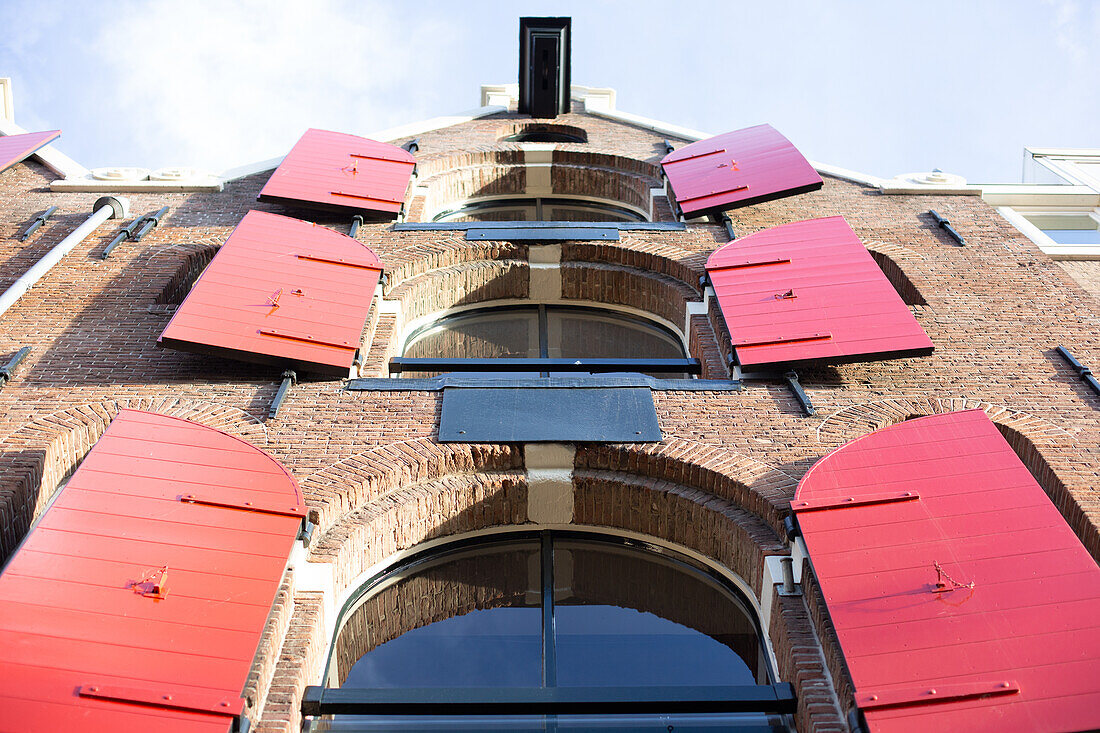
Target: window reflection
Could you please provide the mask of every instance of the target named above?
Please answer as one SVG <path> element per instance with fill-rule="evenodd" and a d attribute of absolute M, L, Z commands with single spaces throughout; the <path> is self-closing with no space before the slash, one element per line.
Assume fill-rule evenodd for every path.
<path fill-rule="evenodd" d="M 336 639 L 328 674 L 329 686 L 380 688 L 515 687 L 646 687 L 768 684 L 772 682 L 754 615 L 735 589 L 685 558 L 663 551 L 659 554 L 608 538 L 545 532 L 517 540 L 501 537 L 433 554 L 396 569 L 368 584 L 345 618 Z M 312 730 L 545 730 L 547 726 L 567 730 L 693 731 L 716 730 L 788 730 L 782 718 L 761 714 L 678 714 L 674 715 L 611 715 L 415 717 L 411 716 L 339 717 L 317 722 Z"/>
<path fill-rule="evenodd" d="M 449 223 L 495 221 L 577 221 L 600 222 L 637 222 L 646 221 L 645 217 L 630 209 L 608 203 L 580 199 L 546 198 L 527 198 L 492 199 L 472 202 L 457 208 L 437 214 L 432 221 Z"/>
<path fill-rule="evenodd" d="M 444 317 L 414 332 L 407 340 L 403 356 L 410 358 L 461 359 L 523 358 L 684 359 L 686 355 L 680 339 L 670 331 L 650 321 L 603 309 L 554 305 L 524 305 L 471 310 Z M 687 378 L 685 373 L 653 374 L 665 378 Z M 428 373 L 404 372 L 403 376 L 422 377 Z"/>

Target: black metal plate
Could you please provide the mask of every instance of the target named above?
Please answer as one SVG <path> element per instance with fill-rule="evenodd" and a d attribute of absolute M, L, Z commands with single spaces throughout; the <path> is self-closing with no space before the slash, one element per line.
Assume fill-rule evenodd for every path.
<path fill-rule="evenodd" d="M 514 442 L 659 442 L 662 438 L 650 389 L 643 387 L 617 388 L 550 388 L 530 389 L 446 387 L 443 391 L 442 411 L 439 432 L 439 442 L 483 443 Z"/>
<path fill-rule="evenodd" d="M 563 228 L 534 228 L 519 227 L 510 229 L 500 228 L 471 228 L 466 231 L 466 241 L 511 241 L 544 240 L 550 241 L 595 240 L 618 241 L 620 237 L 618 228 L 609 227 Z"/>

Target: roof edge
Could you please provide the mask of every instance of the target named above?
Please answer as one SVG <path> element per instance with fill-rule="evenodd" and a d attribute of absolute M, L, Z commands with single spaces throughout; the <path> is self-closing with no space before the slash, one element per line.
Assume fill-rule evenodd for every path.
<path fill-rule="evenodd" d="M 363 137 L 381 142 L 387 142 L 452 126 L 502 112 L 508 112 L 504 106 L 490 104 L 449 115 L 445 115 L 389 128 L 361 135 Z M 224 183 L 276 168 L 284 159 L 286 155 L 228 169 L 218 174 Z"/>
<path fill-rule="evenodd" d="M 90 171 L 82 166 L 74 160 L 60 151 L 51 144 L 37 150 L 28 158 L 36 158 L 54 173 L 66 177 L 82 177 L 90 174 Z M 9 119 L 0 118 L 0 136 L 9 136 L 23 134 L 31 132 Z"/>

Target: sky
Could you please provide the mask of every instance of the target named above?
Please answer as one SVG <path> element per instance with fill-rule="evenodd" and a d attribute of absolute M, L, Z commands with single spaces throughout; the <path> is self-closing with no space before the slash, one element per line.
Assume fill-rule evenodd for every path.
<path fill-rule="evenodd" d="M 285 154 L 305 129 L 315 127 L 363 135 L 392 126 L 477 107 L 480 85 L 516 82 L 519 16 L 560 15 L 573 17 L 572 83 L 618 90 L 618 109 L 715 134 L 768 121 L 811 159 L 883 177 L 938 168 L 980 183 L 1021 181 L 1024 146 L 1100 148 L 1100 0 L 871 0 L 622 1 L 349 0 L 119 0 L 102 4 L 72 0 L 0 0 L 0 75 L 13 78 L 16 121 L 28 130 L 62 129 L 58 148 L 85 166 L 193 166 L 215 172 Z"/>

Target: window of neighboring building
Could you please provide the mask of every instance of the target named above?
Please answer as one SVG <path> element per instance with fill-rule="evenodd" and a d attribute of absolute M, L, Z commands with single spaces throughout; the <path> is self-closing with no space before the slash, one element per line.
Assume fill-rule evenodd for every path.
<path fill-rule="evenodd" d="M 600 308 L 560 305 L 525 304 L 468 310 L 443 317 L 416 330 L 406 340 L 402 358 L 448 361 L 515 359 L 531 360 L 530 370 L 550 375 L 565 367 L 541 360 L 612 360 L 616 365 L 592 371 L 640 371 L 658 376 L 684 378 L 692 365 L 679 363 L 667 371 L 632 368 L 632 361 L 674 360 L 687 363 L 688 359 L 680 337 L 662 325 L 636 316 Z M 466 372 L 490 366 L 473 364 Z M 448 371 L 447 365 L 443 363 L 438 371 Z M 451 364 L 450 368 L 460 368 L 462 364 Z"/>
<path fill-rule="evenodd" d="M 1086 213 L 1040 213 L 1024 214 L 1025 218 L 1033 224 L 1056 244 L 1065 245 L 1100 245 L 1100 217 L 1094 214 Z"/>
<path fill-rule="evenodd" d="M 511 198 L 489 199 L 467 203 L 459 208 L 445 211 L 435 216 L 432 222 L 525 221 L 563 221 L 636 222 L 647 221 L 642 214 L 627 208 L 604 202 L 570 198 L 536 198 Z"/>
<path fill-rule="evenodd" d="M 1004 206 L 997 209 L 1000 214 L 1046 253 L 1056 260 L 1100 259 L 1100 208 L 1061 208 L 1019 205 L 1014 207 Z"/>
<path fill-rule="evenodd" d="M 669 550 L 601 535 L 547 531 L 504 534 L 457 543 L 418 555 L 365 583 L 344 608 L 325 676 L 328 688 L 419 691 L 428 688 L 585 688 L 598 699 L 603 689 L 612 698 L 625 690 L 662 700 L 670 688 L 729 686 L 752 689 L 775 682 L 755 613 L 737 588 L 712 569 Z M 418 730 L 521 730 L 570 729 L 691 731 L 748 728 L 767 731 L 789 731 L 783 715 L 755 713 L 577 715 L 543 716 L 532 715 L 423 717 L 415 721 Z M 413 723 L 400 717 L 353 718 L 338 715 L 335 720 L 316 721 L 313 730 L 401 730 Z M 461 689 L 450 694 L 461 699 Z"/>

